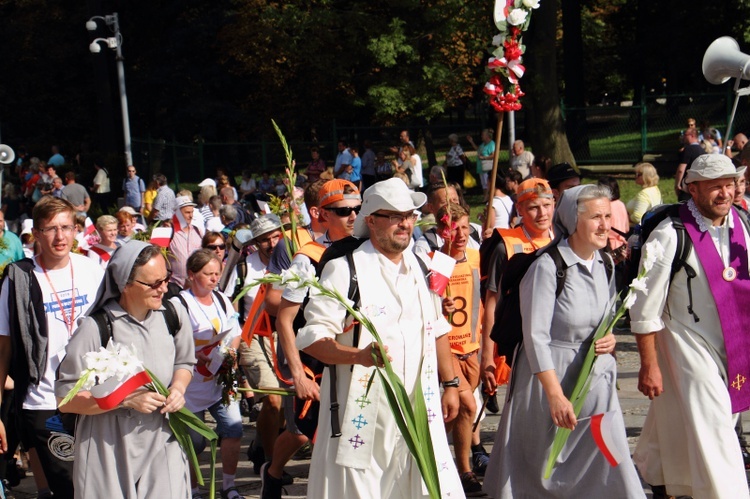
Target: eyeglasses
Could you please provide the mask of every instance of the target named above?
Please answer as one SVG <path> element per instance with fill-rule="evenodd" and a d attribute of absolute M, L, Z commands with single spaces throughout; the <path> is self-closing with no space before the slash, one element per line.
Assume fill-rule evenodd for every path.
<path fill-rule="evenodd" d="M 226 245 L 224 244 L 209 244 L 205 246 L 207 249 L 214 250 L 221 249 L 219 250 L 224 250 L 226 249 Z"/>
<path fill-rule="evenodd" d="M 157 281 L 153 283 L 147 283 L 134 279 L 133 281 L 150 288 L 154 290 L 159 289 L 162 285 L 167 283 L 170 279 L 172 275 L 172 271 L 167 271 L 167 276 L 163 279 Z"/>
<path fill-rule="evenodd" d="M 340 217 L 349 217 L 353 213 L 359 214 L 361 209 L 361 205 L 353 207 L 336 207 L 338 208 L 330 207 L 324 207 L 322 208 L 334 213 Z"/>
<path fill-rule="evenodd" d="M 68 235 L 72 233 L 75 229 L 75 225 L 66 225 L 62 226 L 53 226 L 42 228 L 35 229 L 46 236 L 55 235 L 59 229 L 63 234 Z"/>
<path fill-rule="evenodd" d="M 418 214 L 412 212 L 407 214 L 388 214 L 372 213 L 371 215 L 376 217 L 388 219 L 392 225 L 399 224 L 407 221 L 411 222 L 415 222 L 418 218 Z"/>

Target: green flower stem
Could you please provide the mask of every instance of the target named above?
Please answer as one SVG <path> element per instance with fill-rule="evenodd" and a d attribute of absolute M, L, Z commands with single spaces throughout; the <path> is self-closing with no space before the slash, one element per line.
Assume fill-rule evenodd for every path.
<path fill-rule="evenodd" d="M 282 275 L 267 274 L 242 290 L 241 295 L 253 286 L 260 284 L 280 284 L 295 282 L 301 286 L 315 288 L 319 294 L 335 300 L 340 303 L 353 318 L 369 331 L 376 343 L 384 367 L 378 367 L 376 360 L 380 360 L 373 351 L 373 360 L 392 414 L 405 442 L 416 462 L 431 498 L 440 499 L 441 495 L 437 465 L 433 448 L 421 382 L 422 363 L 420 362 L 413 404 L 400 379 L 393 370 L 381 338 L 372 322 L 358 310 L 353 307 L 350 301 L 337 290 L 324 287 L 316 278 L 306 279 L 295 276 L 283 280 Z"/>
<path fill-rule="evenodd" d="M 596 361 L 595 343 L 611 331 L 619 320 L 623 317 L 627 310 L 626 304 L 633 289 L 628 292 L 619 308 L 611 319 L 605 317 L 599 324 L 592 338 L 592 343 L 586 355 L 575 385 L 569 399 L 573 405 L 574 413 L 578 417 L 588 395 L 593 379 L 592 375 L 594 362 Z M 544 478 L 549 479 L 556 462 L 570 435 L 571 430 L 564 428 L 557 427 L 550 454 L 545 467 Z M 646 270 L 642 269 L 636 278 L 640 279 L 646 275 Z M 610 302 L 607 310 L 611 310 L 615 303 L 615 297 Z"/>

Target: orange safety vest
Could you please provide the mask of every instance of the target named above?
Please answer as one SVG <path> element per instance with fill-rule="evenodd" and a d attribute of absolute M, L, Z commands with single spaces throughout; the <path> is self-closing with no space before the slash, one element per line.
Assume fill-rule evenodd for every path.
<path fill-rule="evenodd" d="M 258 292 L 243 326 L 242 333 L 242 339 L 250 346 L 253 335 L 257 334 L 260 336 L 271 337 L 274 329 L 271 323 L 270 316 L 266 311 L 265 302 L 265 298 L 269 285 L 265 284 L 259 286 Z M 314 242 L 308 230 L 304 228 L 299 228 L 296 233 L 302 248 L 312 243 L 319 246 L 319 244 Z M 287 238 L 291 237 L 289 229 L 285 233 Z M 319 261 L 319 257 L 314 260 Z"/>
<path fill-rule="evenodd" d="M 480 285 L 480 255 L 478 250 L 467 248 L 465 252 L 467 261 L 457 263 L 450 278 L 450 294 L 454 301 L 456 309 L 449 317 L 452 328 L 449 334 L 449 338 L 452 352 L 461 355 L 473 352 L 480 348 L 479 334 L 483 312 L 483 306 L 481 302 Z"/>
<path fill-rule="evenodd" d="M 520 226 L 510 229 L 496 229 L 502 238 L 506 248 L 508 260 L 514 255 L 518 253 L 530 253 L 547 245 L 552 239 L 548 237 L 542 237 L 530 240 L 526 235 L 522 227 Z"/>

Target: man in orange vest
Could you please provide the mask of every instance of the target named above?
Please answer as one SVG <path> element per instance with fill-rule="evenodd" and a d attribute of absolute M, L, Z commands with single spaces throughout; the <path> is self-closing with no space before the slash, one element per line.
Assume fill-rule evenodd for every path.
<path fill-rule="evenodd" d="M 302 246 L 292 260 L 291 268 L 297 269 L 300 274 L 315 274 L 315 266 L 325 250 L 331 243 L 352 235 L 354 228 L 354 223 L 361 206 L 360 190 L 351 182 L 340 178 L 326 182 L 319 190 L 317 210 L 319 222 L 326 228 L 326 232 L 314 241 Z M 278 332 L 281 350 L 287 364 L 281 368 L 282 375 L 291 379 L 298 398 L 308 400 L 320 400 L 319 385 L 309 378 L 296 345 L 295 320 L 307 295 L 307 288 L 294 289 L 287 287 L 283 292 L 276 318 L 276 328 Z M 264 464 L 261 473 L 262 481 L 260 499 L 276 499 L 281 497 L 281 480 L 285 464 L 308 440 L 307 436 L 298 428 L 295 421 L 294 400 L 289 396 L 284 404 L 285 408 L 286 430 L 279 435 L 274 447 L 271 462 Z"/>
<path fill-rule="evenodd" d="M 472 453 L 472 425 L 476 410 L 474 391 L 479 383 L 479 368 L 480 330 L 482 318 L 482 306 L 480 294 L 480 262 L 478 250 L 467 247 L 470 229 L 469 214 L 461 205 L 450 203 L 439 209 L 436 215 L 438 232 L 445 241 L 441 250 L 456 260 L 456 265 L 451 276 L 443 303 L 443 312 L 452 326 L 449 336 L 454 371 L 458 377 L 459 410 L 458 415 L 454 420 L 446 424 L 446 432 L 453 431 L 453 443 L 457 466 L 464 492 L 468 495 L 481 493 L 482 487 L 472 469 L 471 457 Z"/>
<path fill-rule="evenodd" d="M 520 183 L 517 189 L 516 208 L 522 223 L 517 227 L 510 229 L 498 229 L 492 237 L 498 240 L 494 250 L 489 252 L 489 262 L 482 262 L 482 267 L 488 269 L 487 274 L 481 277 L 486 280 L 486 290 L 484 298 L 484 317 L 482 329 L 482 345 L 481 378 L 487 392 L 492 394 L 496 391 L 495 372 L 495 345 L 490 336 L 495 320 L 495 311 L 501 298 L 499 294 L 501 277 L 508 261 L 515 253 L 530 253 L 547 245 L 552 239 L 552 222 L 555 204 L 552 190 L 545 179 L 532 178 Z M 488 253 L 483 253 L 483 259 Z"/>

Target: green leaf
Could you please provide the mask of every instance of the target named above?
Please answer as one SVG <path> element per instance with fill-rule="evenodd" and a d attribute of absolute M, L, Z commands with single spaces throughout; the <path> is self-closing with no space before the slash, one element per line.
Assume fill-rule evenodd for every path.
<path fill-rule="evenodd" d="M 68 393 L 58 405 L 58 407 L 64 406 L 66 404 L 76 395 L 81 391 L 82 387 L 87 381 L 90 376 L 92 371 L 87 369 L 71 390 Z"/>

